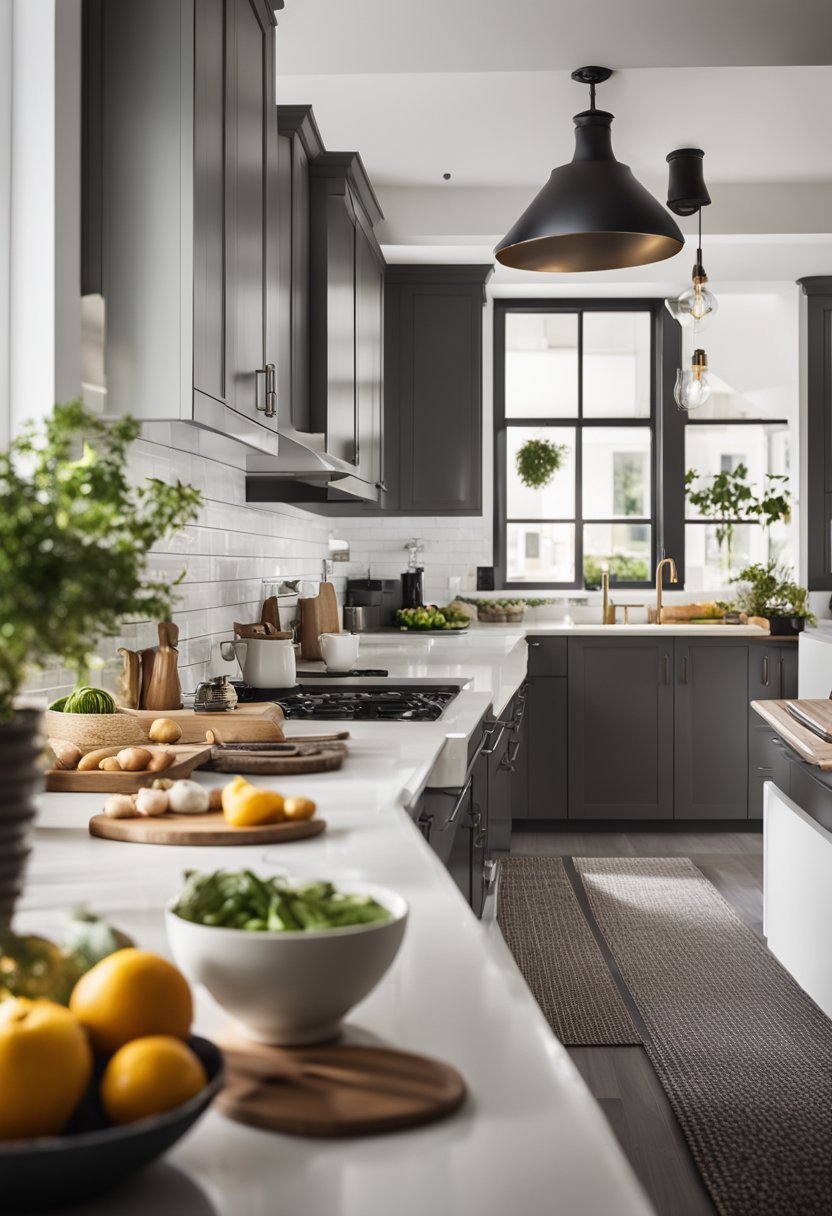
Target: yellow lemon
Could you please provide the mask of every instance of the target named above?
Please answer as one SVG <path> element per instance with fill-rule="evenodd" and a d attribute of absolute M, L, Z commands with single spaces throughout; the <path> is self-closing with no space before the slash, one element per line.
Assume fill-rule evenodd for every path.
<path fill-rule="evenodd" d="M 149 1035 L 166 1034 L 183 1040 L 188 1038 L 193 1015 L 192 997 L 187 980 L 175 966 L 165 959 L 148 951 L 127 947 L 100 961 L 78 981 L 70 998 L 70 1009 L 86 1029 L 96 1050 L 110 1054 L 131 1040 Z"/>
<path fill-rule="evenodd" d="M 231 825 L 237 827 L 245 827 L 277 822 L 283 819 L 284 800 L 282 796 L 271 791 L 261 789 L 251 784 L 242 777 L 238 777 L 224 787 L 222 795 L 222 806 L 225 819 Z"/>
<path fill-rule="evenodd" d="M 65 1007 L 50 1001 L 19 998 L 0 1003 L 0 1139 L 5 1140 L 60 1135 L 79 1103 L 91 1079 L 93 1062 L 91 1049 L 84 1031 L 75 1017 Z"/>
<path fill-rule="evenodd" d="M 136 1039 L 121 1047 L 110 1059 L 101 1081 L 100 1096 L 107 1115 L 115 1124 L 126 1124 L 142 1118 L 160 1114 L 181 1105 L 197 1095 L 208 1084 L 203 1064 L 192 1050 L 180 1039 L 164 1035 L 154 1035 Z"/>

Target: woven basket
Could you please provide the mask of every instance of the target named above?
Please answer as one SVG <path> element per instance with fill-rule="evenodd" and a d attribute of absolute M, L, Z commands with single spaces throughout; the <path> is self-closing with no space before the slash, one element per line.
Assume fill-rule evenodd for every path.
<path fill-rule="evenodd" d="M 71 742 L 82 749 L 115 746 L 125 746 L 146 743 L 149 738 L 135 717 L 118 711 L 114 714 L 88 714 L 66 713 L 47 710 L 45 714 L 44 732 L 47 738 L 54 738 Z"/>

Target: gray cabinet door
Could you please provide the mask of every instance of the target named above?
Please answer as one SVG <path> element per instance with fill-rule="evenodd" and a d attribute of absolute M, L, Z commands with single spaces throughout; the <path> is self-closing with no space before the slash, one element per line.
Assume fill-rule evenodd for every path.
<path fill-rule="evenodd" d="M 278 239 L 279 261 L 279 357 L 277 371 L 279 425 L 310 431 L 309 360 L 309 157 L 298 124 L 290 126 L 278 107 L 278 162 L 279 216 Z"/>
<path fill-rule="evenodd" d="M 257 373 L 268 363 L 277 364 L 278 293 L 277 220 L 277 123 L 271 48 L 275 34 L 260 0 L 234 0 L 234 39 L 230 58 L 233 104 L 228 192 L 228 239 L 230 307 L 232 331 L 231 364 L 232 406 L 253 421 L 259 418 L 276 430 L 276 418 L 268 419 L 256 406 L 264 404 L 265 378 Z"/>
<path fill-rule="evenodd" d="M 515 720 L 512 732 L 513 739 L 509 758 L 511 767 L 509 796 L 510 802 L 510 817 L 512 821 L 528 818 L 528 770 L 529 710 L 529 699 L 528 682 L 517 692 Z"/>
<path fill-rule="evenodd" d="M 690 641 L 677 638 L 675 648 L 676 685 L 675 690 L 675 818 L 680 819 L 746 819 L 748 814 L 748 767 L 749 643 L 719 639 Z"/>
<path fill-rule="evenodd" d="M 774 781 L 783 792 L 788 792 L 789 766 L 780 737 L 755 711 L 749 709 L 748 722 L 748 818 L 762 820 L 764 788 L 766 781 Z M 797 647 L 794 643 L 755 642 L 749 645 L 748 686 L 749 701 L 795 697 L 797 693 Z"/>
<path fill-rule="evenodd" d="M 358 475 L 362 480 L 374 484 L 381 481 L 382 415 L 382 345 L 384 265 L 359 221 L 356 228 L 355 262 L 356 392 L 357 429 L 356 460 Z"/>
<path fill-rule="evenodd" d="M 513 819 L 565 819 L 567 815 L 567 684 L 566 678 L 530 677 L 527 681 L 526 769 L 527 773 L 526 806 L 514 802 Z"/>
<path fill-rule="evenodd" d="M 614 640 L 589 638 L 568 640 L 569 690 L 569 817 L 577 819 L 669 819 L 673 817 L 673 642 L 642 638 Z"/>
<path fill-rule="evenodd" d="M 511 726 L 499 727 L 489 748 L 487 772 L 488 787 L 487 798 L 487 836 L 489 853 L 508 852 L 510 845 L 512 821 L 511 797 L 512 793 L 512 766 L 511 757 L 514 750 L 514 736 Z M 512 709 L 508 706 L 505 712 L 510 718 Z"/>
<path fill-rule="evenodd" d="M 401 304 L 399 408 L 400 448 L 398 507 L 405 512 L 427 514 L 480 511 L 482 503 L 482 416 L 481 403 L 482 307 L 481 294 L 467 286 L 421 284 L 405 288 Z"/>

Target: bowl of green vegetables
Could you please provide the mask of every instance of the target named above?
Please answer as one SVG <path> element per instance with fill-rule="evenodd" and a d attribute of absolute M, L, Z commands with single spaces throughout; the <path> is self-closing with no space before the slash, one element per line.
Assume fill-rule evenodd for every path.
<path fill-rule="evenodd" d="M 372 991 L 390 967 L 402 942 L 409 906 L 400 895 L 383 887 L 352 881 L 341 886 L 325 880 L 295 880 L 243 871 L 187 874 L 183 891 L 167 905 L 167 934 L 176 963 L 192 982 L 201 983 L 250 1039 L 284 1046 L 328 1041 L 338 1036 L 344 1016 Z"/>

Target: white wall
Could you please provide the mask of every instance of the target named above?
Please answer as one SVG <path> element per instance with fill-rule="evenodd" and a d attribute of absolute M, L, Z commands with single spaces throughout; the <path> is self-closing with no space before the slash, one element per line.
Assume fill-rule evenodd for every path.
<path fill-rule="evenodd" d="M 13 0 L 0 0 L 0 445 L 4 446 L 8 442 L 10 413 L 9 391 L 10 369 L 10 277 L 11 231 L 11 162 L 12 140 L 12 60 Z"/>

